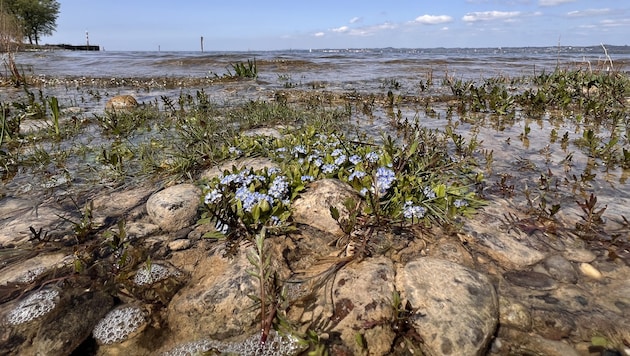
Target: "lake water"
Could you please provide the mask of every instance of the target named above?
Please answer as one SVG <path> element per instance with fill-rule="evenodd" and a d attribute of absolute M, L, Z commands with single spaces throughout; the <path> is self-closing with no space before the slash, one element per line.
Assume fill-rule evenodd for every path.
<path fill-rule="evenodd" d="M 44 94 L 58 97 L 63 108 L 77 107 L 85 117 L 102 111 L 105 101 L 113 94 L 133 94 L 139 101 L 159 103 L 162 96 L 176 98 L 183 91 L 204 88 L 212 101 L 223 103 L 254 99 L 272 99 L 275 91 L 290 88 L 343 92 L 384 93 L 396 82 L 396 95 L 424 95 L 419 88 L 419 83 L 431 78 L 438 84 L 444 79 L 481 80 L 496 76 L 511 77 L 531 76 L 557 69 L 612 70 L 626 72 L 630 67 L 630 46 L 563 47 L 452 49 L 374 49 L 255 51 L 245 52 L 99 52 L 47 51 L 18 53 L 15 60 L 25 74 L 41 78 L 43 83 L 59 81 L 62 85 L 40 85 Z M 489 127 L 473 127 L 463 122 L 457 130 L 467 136 L 472 129 L 483 143 L 481 148 L 495 152 L 495 180 L 501 172 L 513 172 L 514 161 L 530 160 L 542 168 L 546 166 L 541 152 L 545 149 L 555 162 L 550 168 L 558 177 L 568 176 L 560 162 L 573 151 L 573 175 L 592 168 L 589 158 L 576 147 L 570 146 L 568 151 L 561 149 L 558 144 L 549 146 L 549 132 L 555 128 L 561 134 L 567 132 L 573 141 L 581 136 L 581 131 L 568 123 L 561 127 L 556 127 L 546 120 L 528 123 L 525 118 L 512 126 L 499 130 Z M 600 166 L 595 168 L 597 178 L 593 188 L 604 203 L 608 203 L 610 212 L 623 213 L 630 204 L 630 187 L 627 170 L 617 169 L 610 170 Z M 257 81 L 250 81 L 164 87 L 131 85 L 135 82 L 158 80 L 164 78 L 200 79 L 221 76 L 232 70 L 231 64 L 253 60 L 257 62 L 259 76 Z M 101 83 L 126 81 L 130 85 L 112 85 L 101 90 L 97 99 L 84 100 L 87 91 L 72 83 L 90 83 L 90 78 L 99 78 Z M 435 128 L 444 127 L 446 119 L 427 118 L 416 109 L 408 108 L 403 112 L 406 117 L 423 120 L 423 125 Z M 384 112 L 362 122 L 366 128 L 375 132 L 386 130 L 390 119 Z M 3 87 L 0 91 L 0 102 L 8 102 L 24 94 L 22 89 Z M 5 192 L 18 193 L 25 181 L 30 182 L 28 175 L 19 175 L 5 186 Z M 518 139 L 526 124 L 533 131 L 526 144 Z M 516 177 L 534 181 L 539 173 L 535 171 L 533 175 Z"/>
<path fill-rule="evenodd" d="M 567 68 L 610 67 L 603 46 L 587 47 L 548 47 L 457 49 L 377 49 L 257 51 L 245 52 L 91 52 L 55 51 L 19 53 L 15 59 L 27 73 L 44 76 L 63 77 L 134 77 L 138 78 L 161 77 L 202 77 L 224 74 L 232 63 L 256 59 L 259 66 L 260 80 L 275 83 L 279 75 L 288 75 L 299 81 L 323 81 L 334 87 L 358 81 L 372 81 L 381 79 L 416 80 L 431 70 L 437 79 L 446 74 L 458 79 L 475 79 L 496 76 L 518 76 L 539 74 L 543 71 L 553 71 L 556 67 Z M 630 46 L 606 47 L 615 67 L 622 69 L 630 63 Z"/>

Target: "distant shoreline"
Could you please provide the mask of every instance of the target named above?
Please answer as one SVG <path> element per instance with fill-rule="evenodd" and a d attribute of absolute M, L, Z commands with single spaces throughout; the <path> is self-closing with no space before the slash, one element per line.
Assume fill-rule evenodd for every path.
<path fill-rule="evenodd" d="M 81 45 L 59 44 L 33 45 L 24 44 L 19 46 L 19 51 L 28 51 L 51 50 L 61 50 L 84 51 L 100 51 L 101 49 L 99 45 Z"/>

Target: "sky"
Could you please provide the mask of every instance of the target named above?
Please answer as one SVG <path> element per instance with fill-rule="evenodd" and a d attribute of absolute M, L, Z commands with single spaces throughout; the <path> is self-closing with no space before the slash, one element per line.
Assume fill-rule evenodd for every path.
<path fill-rule="evenodd" d="M 113 0 L 106 1 L 58 0 L 61 6 L 54 35 L 42 38 L 41 43 L 58 44 L 85 44 L 87 30 L 90 44 L 99 45 L 105 50 L 144 51 L 199 51 L 202 35 L 205 50 L 236 51 L 337 48 L 371 48 L 388 47 L 407 48 L 464 47 L 575 46 L 601 45 L 630 45 L 630 0 L 391 0 L 314 0 L 310 1 L 248 0 L 215 1 Z"/>

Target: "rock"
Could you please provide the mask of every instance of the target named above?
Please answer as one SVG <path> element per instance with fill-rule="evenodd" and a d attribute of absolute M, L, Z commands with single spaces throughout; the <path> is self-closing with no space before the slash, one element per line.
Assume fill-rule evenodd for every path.
<path fill-rule="evenodd" d="M 305 224 L 325 232 L 340 236 L 345 235 L 338 223 L 332 218 L 329 207 L 333 206 L 337 208 L 340 214 L 340 219 L 348 218 L 348 211 L 343 204 L 349 197 L 359 203 L 361 199 L 358 194 L 351 186 L 336 179 L 324 179 L 311 183 L 308 187 L 307 191 L 302 194 L 292 205 L 294 221 L 299 224 Z"/>
<path fill-rule="evenodd" d="M 117 95 L 108 100 L 105 106 L 105 111 L 129 110 L 138 107 L 138 103 L 136 99 L 131 95 Z"/>
<path fill-rule="evenodd" d="M 579 265 L 579 269 L 582 274 L 593 279 L 599 280 L 603 277 L 602 273 L 590 264 L 588 263 L 582 263 Z"/>
<path fill-rule="evenodd" d="M 554 340 L 560 340 L 569 337 L 576 328 L 575 317 L 570 314 L 562 311 L 539 310 L 535 309 L 531 311 L 532 329 L 535 330 L 535 333 L 547 339 Z"/>
<path fill-rule="evenodd" d="M 190 226 L 194 223 L 197 216 L 197 210 L 199 205 L 201 193 L 199 188 L 191 184 L 180 184 L 165 189 L 152 195 L 148 200 L 146 204 L 147 212 L 152 221 L 166 231 L 174 232 Z"/>
<path fill-rule="evenodd" d="M 505 339 L 509 339 L 513 345 L 511 349 L 504 354 L 527 355 L 563 356 L 579 356 L 576 350 L 564 342 L 546 339 L 538 335 L 529 333 L 525 333 L 514 330 L 506 330 L 505 335 L 500 335 Z"/>
<path fill-rule="evenodd" d="M 31 228 L 39 233 L 41 229 L 41 237 L 53 240 L 62 238 L 65 236 L 74 234 L 72 221 L 80 221 L 80 217 L 63 210 L 45 206 L 40 206 L 36 207 L 31 205 L 30 207 L 16 211 L 12 216 L 7 219 L 0 221 L 0 245 L 26 243 L 33 235 Z"/>
<path fill-rule="evenodd" d="M 61 306 L 64 310 L 57 313 L 55 317 L 46 323 L 46 327 L 42 327 L 35 338 L 32 345 L 33 354 L 42 355 L 57 355 L 61 356 L 70 354 L 89 336 L 91 331 L 96 324 L 109 310 L 113 304 L 112 297 L 102 291 L 83 293 L 74 297 L 67 303 Z M 24 354 L 31 354 L 27 350 Z"/>
<path fill-rule="evenodd" d="M 450 240 L 446 238 L 442 238 L 435 243 L 429 250 L 429 256 L 435 258 L 441 259 L 453 262 L 470 268 L 474 266 L 473 258 L 470 254 L 459 241 Z"/>
<path fill-rule="evenodd" d="M 477 234 L 475 241 L 479 244 L 480 249 L 500 264 L 505 267 L 518 269 L 535 264 L 545 258 L 544 254 L 521 243 L 512 236 L 498 231 L 489 231 Z"/>
<path fill-rule="evenodd" d="M 532 324 L 530 312 L 528 308 L 514 300 L 499 296 L 499 322 L 502 327 L 505 326 L 517 329 L 526 332 L 531 330 Z"/>
<path fill-rule="evenodd" d="M 572 264 L 568 260 L 563 257 L 559 255 L 552 255 L 543 260 L 543 267 L 551 277 L 561 282 L 574 284 L 577 283 L 578 279 L 577 273 Z"/>
<path fill-rule="evenodd" d="M 204 256 L 194 268 L 189 283 L 176 294 L 169 304 L 166 313 L 166 317 L 173 336 L 172 340 L 197 340 L 208 338 L 219 340 L 223 340 L 253 333 L 260 327 L 255 321 L 260 309 L 254 307 L 254 302 L 247 295 L 258 295 L 258 284 L 256 279 L 246 272 L 253 269 L 245 254 L 252 249 L 241 247 L 236 256 L 230 258 L 222 257 L 220 251 L 210 256 Z M 182 256 L 196 256 L 196 248 L 182 252 Z"/>
<path fill-rule="evenodd" d="M 246 131 L 242 133 L 243 136 L 247 136 L 251 137 L 262 136 L 272 137 L 274 138 L 281 139 L 284 137 L 283 136 L 277 128 L 273 128 L 264 127 L 260 128 L 257 128 L 249 130 Z"/>
<path fill-rule="evenodd" d="M 557 288 L 557 284 L 548 276 L 542 273 L 531 271 L 509 271 L 504 274 L 504 278 L 511 283 L 515 285 L 532 289 L 537 290 L 551 290 Z"/>
<path fill-rule="evenodd" d="M 495 289 L 486 276 L 468 268 L 451 262 L 430 258 L 420 258 L 410 262 L 398 271 L 396 278 L 396 285 L 404 301 L 409 301 L 416 312 L 411 318 L 415 330 L 422 338 L 428 354 L 443 355 L 480 355 L 484 353 L 495 331 L 499 316 L 499 304 Z"/>
<path fill-rule="evenodd" d="M 173 251 L 179 251 L 187 249 L 191 247 L 192 246 L 192 242 L 188 239 L 177 239 L 179 240 L 170 241 L 168 244 L 169 249 Z"/>
<path fill-rule="evenodd" d="M 27 284 L 33 282 L 40 275 L 52 269 L 68 266 L 72 263 L 73 256 L 62 253 L 43 253 L 36 256 L 16 263 L 2 270 L 0 277 L 0 285 Z"/>
<path fill-rule="evenodd" d="M 160 228 L 159 226 L 154 224 L 142 222 L 131 222 L 125 226 L 127 238 L 130 240 L 142 239 L 158 232 Z"/>
<path fill-rule="evenodd" d="M 153 187 L 141 186 L 128 190 L 112 191 L 108 191 L 104 194 L 99 196 L 92 200 L 92 209 L 93 219 L 96 224 L 102 224 L 108 219 L 116 221 L 124 217 L 130 219 L 140 216 L 145 213 L 145 201 L 156 191 Z"/>
<path fill-rule="evenodd" d="M 326 288 L 319 289 L 317 306 L 309 305 L 304 308 L 297 322 L 308 323 L 313 320 L 326 320 L 329 325 L 326 328 L 330 333 L 340 338 L 341 344 L 345 345 L 353 354 L 361 354 L 366 351 L 356 341 L 357 335 L 361 336 L 370 355 L 389 355 L 395 336 L 389 324 L 382 321 L 393 319 L 392 299 L 394 291 L 395 271 L 392 263 L 388 258 L 382 257 L 366 259 L 358 263 L 352 263 L 339 270 L 332 280 L 332 304 L 327 301 L 330 299 L 329 292 Z M 328 340 L 336 344 L 340 340 Z"/>
<path fill-rule="evenodd" d="M 570 261 L 577 262 L 589 263 L 595 260 L 597 256 L 593 252 L 583 249 L 577 249 L 569 248 L 562 253 L 565 258 Z"/>

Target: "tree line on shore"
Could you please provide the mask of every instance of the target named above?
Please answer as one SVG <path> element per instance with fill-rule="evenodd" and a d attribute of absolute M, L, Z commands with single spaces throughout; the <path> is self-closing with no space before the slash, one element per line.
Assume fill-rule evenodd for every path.
<path fill-rule="evenodd" d="M 31 45 L 39 45 L 39 40 L 44 36 L 51 35 L 56 29 L 56 22 L 59 14 L 60 6 L 59 2 L 55 0 L 0 0 L 0 52 L 15 52 L 25 40 Z"/>

